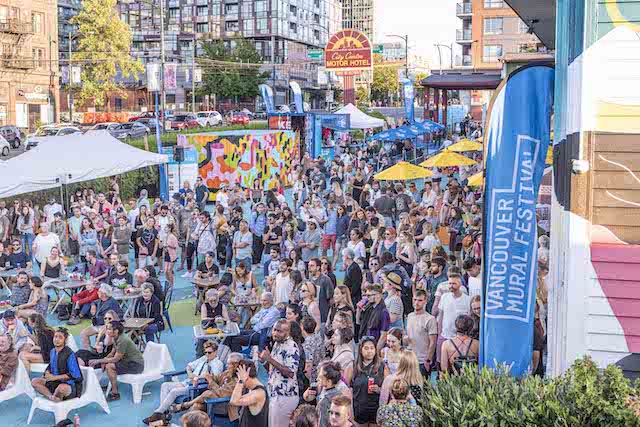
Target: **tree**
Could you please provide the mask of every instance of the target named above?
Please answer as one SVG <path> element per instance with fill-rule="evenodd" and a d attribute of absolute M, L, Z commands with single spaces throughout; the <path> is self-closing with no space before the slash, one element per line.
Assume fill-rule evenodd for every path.
<path fill-rule="evenodd" d="M 428 74 L 423 72 L 416 72 L 415 77 L 414 85 L 414 89 L 416 100 L 417 100 L 419 105 L 423 105 L 424 95 L 424 87 L 419 83 L 428 77 Z"/>
<path fill-rule="evenodd" d="M 203 42 L 204 56 L 199 60 L 201 68 L 205 69 L 202 85 L 198 91 L 203 95 L 214 95 L 222 99 L 255 97 L 259 95 L 258 86 L 266 81 L 270 74 L 269 72 L 260 72 L 260 67 L 255 65 L 263 62 L 262 58 L 251 41 L 244 39 L 234 39 L 234 48 L 230 50 L 222 40 L 211 40 Z"/>
<path fill-rule="evenodd" d="M 383 100 L 388 99 L 390 94 L 395 94 L 398 90 L 398 71 L 401 66 L 401 64 L 386 63 L 382 55 L 378 54 L 374 54 L 374 64 L 373 81 L 371 87 L 371 98 L 374 100 Z"/>
<path fill-rule="evenodd" d="M 82 71 L 81 75 L 82 87 L 76 96 L 79 105 L 92 98 L 96 105 L 106 105 L 109 112 L 110 97 L 115 95 L 126 96 L 122 79 L 135 78 L 144 71 L 144 67 L 140 61 L 131 57 L 130 50 L 132 37 L 129 25 L 120 19 L 116 6 L 117 0 L 83 0 L 81 10 L 70 22 L 78 27 L 78 43 L 76 51 L 72 53 L 72 60 L 82 66 Z"/>
<path fill-rule="evenodd" d="M 369 96 L 367 88 L 361 85 L 356 88 L 356 95 L 355 93 L 357 103 L 359 104 L 366 103 L 369 101 Z"/>

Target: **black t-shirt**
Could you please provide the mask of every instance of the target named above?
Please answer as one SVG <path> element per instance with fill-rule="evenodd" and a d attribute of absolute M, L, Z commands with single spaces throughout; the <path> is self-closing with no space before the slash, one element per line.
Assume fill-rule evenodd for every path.
<path fill-rule="evenodd" d="M 210 266 L 212 267 L 207 267 L 206 262 L 202 262 L 202 263 L 198 265 L 197 270 L 204 274 L 209 274 L 211 273 L 217 275 L 219 274 L 219 267 L 214 263 Z"/>
<path fill-rule="evenodd" d="M 133 282 L 133 278 L 131 273 L 127 272 L 120 274 L 116 271 L 108 277 L 108 283 L 112 286 L 120 288 L 124 288 L 127 285 L 131 285 Z"/>
<path fill-rule="evenodd" d="M 0 253 L 0 268 L 4 268 L 8 262 L 10 262 L 9 258 L 10 257 L 3 253 Z"/>
<path fill-rule="evenodd" d="M 392 214 L 392 210 L 395 206 L 395 203 L 393 199 L 385 195 L 383 195 L 374 202 L 374 206 L 376 210 L 380 212 L 381 215 L 385 216 L 389 216 Z"/>
<path fill-rule="evenodd" d="M 400 194 L 395 197 L 395 202 L 396 212 L 397 214 L 405 212 L 407 213 L 410 211 L 410 207 L 412 202 L 412 200 L 410 196 L 406 194 Z"/>
<path fill-rule="evenodd" d="M 274 226 L 271 230 L 271 232 L 269 232 L 269 226 L 265 226 L 264 235 L 270 234 L 267 236 L 268 240 L 274 240 L 278 238 L 280 236 L 282 236 L 282 228 L 279 226 Z M 269 251 L 273 248 L 279 251 L 280 251 L 280 245 L 278 244 L 269 244 L 265 245 L 265 253 L 269 254 Z"/>
<path fill-rule="evenodd" d="M 159 232 L 155 229 L 148 229 L 144 227 L 137 230 L 136 237 L 140 239 L 141 245 L 147 248 L 150 256 L 152 255 L 157 237 Z"/>
<path fill-rule="evenodd" d="M 8 256 L 11 267 L 16 268 L 25 268 L 27 267 L 27 263 L 31 261 L 29 256 L 24 252 L 20 252 L 18 253 L 13 253 Z"/>

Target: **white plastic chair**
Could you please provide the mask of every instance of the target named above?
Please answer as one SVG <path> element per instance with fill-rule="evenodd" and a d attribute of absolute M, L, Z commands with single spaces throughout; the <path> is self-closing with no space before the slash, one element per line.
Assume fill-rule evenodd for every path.
<path fill-rule="evenodd" d="M 117 376 L 117 381 L 123 383 L 132 385 L 132 391 L 133 403 L 137 404 L 141 403 L 143 390 L 145 384 L 151 382 L 163 379 L 163 373 L 166 372 L 176 371 L 170 354 L 168 348 L 165 344 L 158 344 L 154 342 L 148 342 L 143 354 L 144 362 L 144 371 L 140 374 L 125 374 Z M 111 383 L 109 383 L 107 390 L 107 395 L 111 390 Z"/>
<path fill-rule="evenodd" d="M 44 373 L 48 365 L 49 364 L 43 363 L 33 363 L 32 365 L 31 363 L 30 371 L 34 373 Z M 74 337 L 71 335 L 69 335 L 66 344 L 74 353 L 78 351 L 78 347 Z"/>
<path fill-rule="evenodd" d="M 27 394 L 33 400 L 36 396 L 35 390 L 33 389 L 29 375 L 22 361 L 20 359 L 17 369 L 9 383 L 9 385 L 4 391 L 0 391 L 0 402 L 7 401 L 16 397 L 22 394 Z"/>
<path fill-rule="evenodd" d="M 80 367 L 83 378 L 83 389 L 81 397 L 59 402 L 54 402 L 44 397 L 39 396 L 34 399 L 32 404 L 27 423 L 29 425 L 36 409 L 54 413 L 56 424 L 65 419 L 72 410 L 86 406 L 92 403 L 96 403 L 101 406 L 106 413 L 110 415 L 110 410 L 105 397 L 103 393 L 94 369 L 89 367 Z"/>

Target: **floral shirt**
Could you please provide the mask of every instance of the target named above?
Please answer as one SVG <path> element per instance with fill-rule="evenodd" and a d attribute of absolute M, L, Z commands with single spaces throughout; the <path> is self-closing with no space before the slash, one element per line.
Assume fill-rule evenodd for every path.
<path fill-rule="evenodd" d="M 310 382 L 314 382 L 317 380 L 318 366 L 323 359 L 326 351 L 322 336 L 319 332 L 309 336 L 304 340 L 303 347 L 306 356 L 306 360 L 312 363 Z"/>
<path fill-rule="evenodd" d="M 294 372 L 294 376 L 290 378 L 285 377 L 280 371 L 273 366 L 270 369 L 268 382 L 269 396 L 274 397 L 280 396 L 287 397 L 299 396 L 298 383 L 295 374 L 298 370 L 300 359 L 300 351 L 297 344 L 291 338 L 287 338 L 284 342 L 275 343 L 271 353 L 274 360 L 279 363 L 287 367 Z"/>
<path fill-rule="evenodd" d="M 400 403 L 396 403 L 380 406 L 377 413 L 377 423 L 382 427 L 408 427 L 421 425 L 422 421 L 422 411 L 420 406 L 406 402 Z"/>

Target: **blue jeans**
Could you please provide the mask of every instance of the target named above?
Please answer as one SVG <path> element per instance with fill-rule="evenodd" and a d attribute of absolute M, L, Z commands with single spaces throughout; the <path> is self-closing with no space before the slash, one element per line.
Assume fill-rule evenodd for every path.
<path fill-rule="evenodd" d="M 33 256 L 33 250 L 32 246 L 33 242 L 35 239 L 35 234 L 21 233 L 20 236 L 22 246 L 23 250 L 29 254 L 34 261 L 35 259 Z"/>
<path fill-rule="evenodd" d="M 244 263 L 247 270 L 250 270 L 252 266 L 252 258 L 250 257 L 246 257 L 248 258 L 235 258 L 235 266 L 237 266 L 241 263 Z"/>
<path fill-rule="evenodd" d="M 152 323 L 154 324 L 151 324 L 144 330 L 145 338 L 147 342 L 151 342 L 155 340 L 155 335 L 158 331 L 158 324 L 156 323 Z"/>

